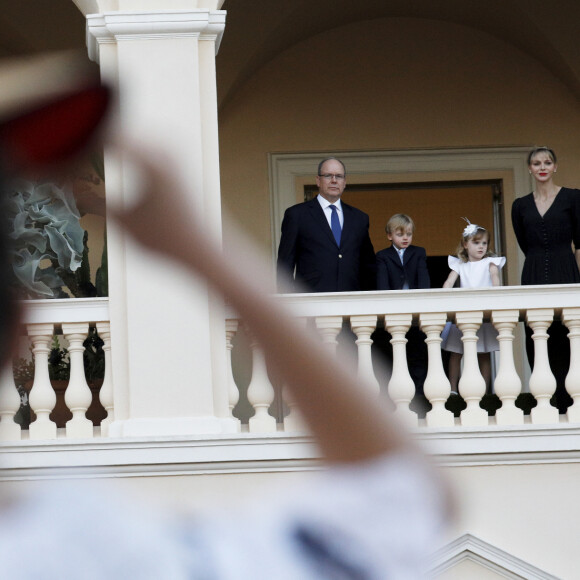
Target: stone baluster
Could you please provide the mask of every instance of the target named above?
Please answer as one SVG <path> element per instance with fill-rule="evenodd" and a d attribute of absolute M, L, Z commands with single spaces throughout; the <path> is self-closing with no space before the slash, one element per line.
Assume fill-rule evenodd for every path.
<path fill-rule="evenodd" d="M 458 384 L 459 392 L 468 406 L 461 412 L 460 419 L 462 426 L 487 426 L 489 421 L 487 412 L 478 405 L 486 392 L 486 383 L 480 371 L 477 354 L 477 331 L 480 327 L 483 319 L 483 312 L 479 311 L 472 312 L 456 312 L 456 324 L 461 331 L 464 351 L 463 358 L 463 370 Z"/>
<path fill-rule="evenodd" d="M 13 420 L 20 407 L 21 400 L 15 384 L 12 365 L 10 361 L 0 373 L 0 441 L 13 441 L 21 439 L 21 427 Z"/>
<path fill-rule="evenodd" d="M 424 393 L 433 407 L 426 415 L 426 423 L 428 427 L 452 427 L 456 424 L 453 413 L 445 408 L 445 404 L 450 395 L 451 388 L 449 380 L 444 371 L 441 353 L 441 333 L 446 323 L 446 313 L 425 313 L 420 315 L 421 328 L 427 336 L 426 340 L 428 353 L 428 370 L 424 385 Z"/>
<path fill-rule="evenodd" d="M 115 420 L 114 409 L 114 393 L 111 358 L 111 345 L 110 322 L 100 322 L 96 324 L 98 336 L 103 340 L 103 349 L 105 361 L 105 370 L 103 382 L 99 394 L 99 399 L 103 407 L 107 412 L 107 416 L 101 422 L 101 436 L 107 437 L 109 432 L 109 425 Z"/>
<path fill-rule="evenodd" d="M 374 373 L 371 352 L 371 346 L 373 342 L 370 335 L 376 330 L 377 316 L 373 315 L 361 316 L 351 316 L 350 320 L 352 329 L 357 337 L 356 344 L 358 348 L 358 377 L 363 383 L 371 386 L 374 391 L 378 394 L 380 390 L 379 383 Z"/>
<path fill-rule="evenodd" d="M 234 319 L 228 319 L 226 322 L 226 340 L 227 362 L 227 380 L 229 416 L 236 421 L 237 429 L 239 432 L 241 429 L 241 425 L 239 419 L 235 418 L 233 414 L 233 410 L 239 400 L 239 390 L 235 382 L 233 372 L 232 361 L 233 339 L 238 330 L 239 324 L 238 320 Z"/>
<path fill-rule="evenodd" d="M 533 330 L 532 338 L 534 342 L 534 366 L 529 383 L 530 392 L 534 395 L 538 404 L 531 411 L 531 423 L 536 424 L 544 424 L 559 423 L 558 409 L 550 404 L 550 400 L 556 389 L 556 380 L 550 368 L 547 345 L 548 335 L 547 330 L 553 321 L 554 309 L 529 309 L 526 318 L 528 324 Z"/>
<path fill-rule="evenodd" d="M 93 424 L 86 416 L 86 412 L 92 401 L 92 394 L 85 377 L 83 358 L 84 348 L 83 343 L 88 335 L 89 327 L 88 323 L 70 323 L 62 325 L 63 333 L 69 344 L 68 349 L 70 361 L 70 378 L 68 386 L 65 392 L 65 402 L 74 417 L 66 423 L 66 434 L 68 438 L 88 438 L 93 437 Z"/>
<path fill-rule="evenodd" d="M 567 416 L 570 423 L 580 422 L 580 308 L 564 308 L 562 314 L 562 320 L 569 330 L 568 336 L 570 341 L 570 367 L 565 382 L 566 389 L 575 402 L 567 409 Z"/>
<path fill-rule="evenodd" d="M 269 408 L 273 401 L 275 396 L 274 389 L 268 376 L 266 363 L 264 354 L 254 337 L 249 332 L 250 346 L 252 353 L 252 377 L 247 392 L 247 396 L 248 400 L 255 410 L 255 415 L 249 419 L 249 431 L 254 433 L 269 432 L 274 432 L 277 430 L 276 419 L 268 413 Z"/>
<path fill-rule="evenodd" d="M 388 384 L 388 394 L 396 406 L 395 412 L 403 421 L 409 425 L 414 426 L 418 425 L 418 419 L 416 414 L 410 410 L 409 405 L 415 394 L 415 386 L 408 369 L 405 346 L 407 342 L 406 335 L 412 323 L 412 314 L 398 314 L 396 315 L 385 315 L 385 327 L 392 337 L 390 341 L 393 347 L 393 368 L 390 380 Z"/>
<path fill-rule="evenodd" d="M 514 310 L 492 311 L 492 321 L 499 333 L 498 338 L 500 359 L 498 372 L 494 382 L 495 392 L 502 402 L 502 407 L 496 411 L 496 425 L 520 425 L 524 423 L 524 414 L 522 410 L 515 406 L 515 402 L 521 391 L 522 384 L 515 367 L 513 349 L 514 331 L 519 319 L 519 310 Z"/>
<path fill-rule="evenodd" d="M 342 316 L 327 316 L 325 317 L 316 317 L 315 322 L 316 326 L 322 338 L 322 342 L 327 346 L 331 353 L 336 354 L 336 349 L 338 344 L 337 337 L 342 329 Z"/>
<path fill-rule="evenodd" d="M 48 357 L 50 353 L 50 345 L 54 331 L 52 324 L 29 324 L 26 329 L 30 340 L 35 364 L 34 381 L 29 397 L 30 406 L 36 415 L 36 420 L 29 425 L 29 436 L 30 440 L 49 439 L 55 439 L 57 435 L 56 423 L 51 420 L 49 416 L 56 404 L 56 396 L 50 381 L 48 369 Z"/>
<path fill-rule="evenodd" d="M 308 429 L 297 406 L 297 405 L 292 396 L 288 394 L 286 390 L 285 391 L 284 399 L 289 408 L 289 413 L 284 418 L 283 423 L 285 432 L 300 432 L 304 433 L 308 431 Z"/>
<path fill-rule="evenodd" d="M 297 405 L 292 396 L 284 386 L 283 391 L 284 396 L 283 398 L 289 409 L 288 413 L 284 418 L 283 423 L 285 432 L 307 432 L 308 429 L 297 406 Z M 306 326 L 308 322 L 308 318 L 299 318 L 295 321 Z"/>

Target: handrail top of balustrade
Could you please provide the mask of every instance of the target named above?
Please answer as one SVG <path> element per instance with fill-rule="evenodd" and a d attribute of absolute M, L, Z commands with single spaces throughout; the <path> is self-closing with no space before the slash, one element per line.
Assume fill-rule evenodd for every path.
<path fill-rule="evenodd" d="M 103 297 L 101 298 L 77 298 L 26 300 L 19 301 L 24 307 L 24 324 L 59 324 L 64 323 L 87 322 L 92 323 L 109 321 L 109 297 Z"/>
<path fill-rule="evenodd" d="M 554 308 L 556 314 L 560 315 L 563 308 L 580 308 L 580 284 L 562 284 L 558 285 L 508 286 L 473 289 L 468 288 L 404 290 L 348 292 L 340 293 L 301 293 L 276 295 L 276 299 L 287 307 L 293 315 L 306 317 L 323 316 L 346 316 L 361 315 L 444 312 L 450 315 L 459 311 L 483 311 L 487 318 L 493 310 L 518 310 L 522 317 L 528 309 L 543 308 Z M 226 318 L 238 318 L 233 309 L 229 307 L 226 310 Z"/>

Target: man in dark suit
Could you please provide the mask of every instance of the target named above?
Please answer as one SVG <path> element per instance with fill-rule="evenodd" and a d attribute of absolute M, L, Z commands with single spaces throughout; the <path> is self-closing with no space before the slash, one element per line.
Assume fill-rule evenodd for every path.
<path fill-rule="evenodd" d="M 282 224 L 278 257 L 279 291 L 342 292 L 374 289 L 376 276 L 374 251 L 369 235 L 369 218 L 367 214 L 340 201 L 346 185 L 346 172 L 344 164 L 336 158 L 326 158 L 319 165 L 316 180 L 319 191 L 317 198 L 292 206 L 286 210 Z M 295 272 L 295 282 L 288 288 L 284 283 L 284 278 L 292 280 Z"/>

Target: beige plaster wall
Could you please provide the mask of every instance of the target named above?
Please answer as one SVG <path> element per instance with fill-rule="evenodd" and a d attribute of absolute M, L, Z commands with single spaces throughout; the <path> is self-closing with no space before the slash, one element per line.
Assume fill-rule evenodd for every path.
<path fill-rule="evenodd" d="M 457 519 L 451 529 L 448 539 L 454 539 L 464 534 L 469 533 L 548 573 L 561 578 L 575 578 L 578 574 L 577 541 L 580 534 L 580 505 L 577 499 L 577 490 L 580 477 L 580 463 L 547 463 L 545 464 L 473 466 L 446 468 L 446 472 L 458 499 Z"/>
<path fill-rule="evenodd" d="M 547 144 L 556 149 L 560 159 L 558 183 L 570 186 L 580 186 L 580 143 L 577 137 L 580 126 L 580 107 L 572 94 L 550 71 L 516 48 L 480 31 L 442 21 L 390 18 L 355 23 L 317 35 L 277 56 L 254 75 L 220 113 L 221 178 L 224 208 L 241 221 L 269 254 L 271 247 L 268 153 L 318 151 L 322 153 L 352 150 L 501 146 Z M 512 235 L 509 214 L 511 199 L 506 201 L 508 237 Z"/>
<path fill-rule="evenodd" d="M 442 546 L 462 535 L 468 533 L 556 577 L 569 579 L 578 577 L 577 541 L 580 534 L 580 507 L 577 500 L 580 463 L 545 463 L 543 464 L 464 466 L 442 468 L 453 489 L 457 504 L 456 517 L 445 536 L 440 538 Z M 91 486 L 100 487 L 105 496 L 111 493 L 127 494 L 132 500 L 142 502 L 150 508 L 154 505 L 162 509 L 223 510 L 228 511 L 252 501 L 262 504 L 266 497 L 275 504 L 277 500 L 299 483 L 312 476 L 312 472 L 290 471 L 276 472 L 264 472 L 100 478 L 91 482 Z M 441 575 L 441 579 L 466 578 L 494 578 L 490 574 L 473 576 L 460 574 L 473 566 L 467 562 Z M 21 491 L 44 482 L 2 481 L 2 488 L 5 493 Z"/>
<path fill-rule="evenodd" d="M 563 578 L 577 577 L 577 540 L 580 535 L 580 507 L 577 500 L 577 483 L 580 479 L 580 464 L 548 464 L 530 465 L 502 465 L 455 467 L 444 468 L 444 473 L 454 489 L 457 500 L 457 515 L 441 545 L 468 533 L 550 574 Z M 241 501 L 262 501 L 266 496 L 273 498 L 313 474 L 297 472 L 273 472 L 141 478 L 122 478 L 115 481 L 105 480 L 102 484 L 163 503 L 168 501 L 197 508 L 232 508 Z"/>

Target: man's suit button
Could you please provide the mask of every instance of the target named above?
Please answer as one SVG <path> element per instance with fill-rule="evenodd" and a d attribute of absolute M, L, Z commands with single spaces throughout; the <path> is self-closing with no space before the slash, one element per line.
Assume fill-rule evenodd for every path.
<path fill-rule="evenodd" d="M 342 254 L 339 254 L 338 257 L 340 260 L 342 258 Z"/>

